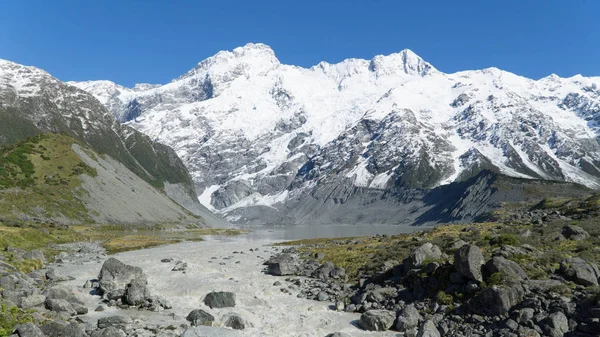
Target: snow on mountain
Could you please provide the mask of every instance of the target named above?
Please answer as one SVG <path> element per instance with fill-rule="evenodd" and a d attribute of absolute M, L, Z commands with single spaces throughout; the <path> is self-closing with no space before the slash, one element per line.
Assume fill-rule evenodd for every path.
<path fill-rule="evenodd" d="M 595 188 L 600 187 L 600 147 L 597 142 L 600 125 L 600 78 L 550 76 L 536 81 L 494 68 L 448 74 L 439 71 L 410 50 L 366 60 L 350 59 L 334 64 L 323 62 L 308 69 L 280 63 L 271 48 L 263 44 L 248 44 L 230 51 L 222 51 L 200 63 L 186 74 L 163 86 L 141 85 L 129 89 L 107 81 L 69 82 L 93 94 L 120 120 L 155 139 L 173 147 L 191 172 L 202 204 L 240 223 L 263 217 L 265 211 L 280 213 L 302 198 L 336 186 L 354 187 L 386 191 L 429 188 L 467 179 L 482 170 L 491 170 L 511 176 L 576 182 Z M 302 218 L 301 211 L 289 220 L 295 222 Z"/>

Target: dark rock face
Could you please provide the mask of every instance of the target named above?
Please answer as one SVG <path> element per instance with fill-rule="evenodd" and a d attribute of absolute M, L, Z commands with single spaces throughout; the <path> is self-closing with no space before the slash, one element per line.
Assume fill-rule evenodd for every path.
<path fill-rule="evenodd" d="M 496 256 L 491 259 L 483 266 L 482 270 L 484 279 L 489 278 L 492 274 L 497 273 L 502 273 L 506 280 L 522 280 L 527 279 L 527 274 L 523 270 L 516 262 L 504 258 L 502 257 Z"/>
<path fill-rule="evenodd" d="M 200 309 L 196 309 L 189 313 L 186 319 L 190 322 L 192 326 L 211 326 L 214 321 L 214 316 Z"/>
<path fill-rule="evenodd" d="M 487 288 L 470 300 L 468 304 L 471 311 L 477 314 L 493 316 L 505 314 L 512 308 L 521 302 L 523 299 L 525 292 L 523 288 L 520 284 L 516 283 L 503 286 L 504 287 L 493 287 Z"/>
<path fill-rule="evenodd" d="M 212 309 L 216 308 L 235 307 L 235 301 L 236 297 L 234 293 L 230 292 L 212 292 L 207 294 L 203 302 Z"/>
<path fill-rule="evenodd" d="M 384 331 L 390 329 L 393 325 L 396 318 L 394 313 L 386 310 L 369 310 L 362 314 L 358 323 L 361 328 L 365 330 L 374 331 Z"/>
<path fill-rule="evenodd" d="M 600 277 L 600 270 L 596 264 L 592 263 L 588 263 L 580 258 L 570 258 L 561 262 L 560 271 L 567 279 L 571 280 L 576 283 L 585 286 L 595 286 L 599 285 L 598 280 Z"/>
<path fill-rule="evenodd" d="M 129 283 L 134 279 L 145 277 L 145 275 L 142 269 L 138 267 L 127 265 L 116 259 L 111 257 L 105 261 L 100 271 L 98 278 L 101 281 L 108 281 L 112 282 L 116 284 L 118 288 L 124 289 L 128 283 Z"/>
<path fill-rule="evenodd" d="M 485 261 L 480 249 L 480 248 L 474 245 L 464 245 L 455 252 L 454 261 L 454 265 L 458 272 L 459 272 L 468 279 L 473 280 L 480 282 L 483 281 L 481 271 L 481 267 Z"/>

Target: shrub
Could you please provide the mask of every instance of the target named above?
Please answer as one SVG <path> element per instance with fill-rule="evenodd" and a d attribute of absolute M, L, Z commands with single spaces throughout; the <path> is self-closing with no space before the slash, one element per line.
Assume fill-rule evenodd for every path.
<path fill-rule="evenodd" d="M 441 305 L 451 305 L 454 303 L 454 299 L 452 295 L 448 294 L 447 294 L 443 291 L 439 291 L 436 295 L 436 302 L 440 304 Z"/>

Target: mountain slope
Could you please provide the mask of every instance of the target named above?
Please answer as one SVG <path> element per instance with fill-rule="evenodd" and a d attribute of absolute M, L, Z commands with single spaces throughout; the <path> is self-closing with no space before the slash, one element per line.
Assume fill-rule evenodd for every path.
<path fill-rule="evenodd" d="M 385 195 L 409 195 L 473 177 L 484 170 L 519 178 L 574 182 L 593 188 L 600 187 L 600 146 L 597 141 L 600 106 L 600 78 L 575 77 L 563 79 L 554 75 L 536 81 L 493 68 L 447 74 L 441 72 L 409 50 L 368 60 L 349 59 L 337 64 L 320 63 L 309 69 L 281 64 L 267 45 L 249 44 L 231 51 L 223 51 L 201 62 L 193 69 L 166 85 L 141 85 L 128 89 L 107 81 L 69 83 L 93 94 L 118 118 L 134 128 L 174 148 L 190 171 L 203 204 L 237 222 L 318 221 L 306 215 L 313 213 L 310 197 L 348 202 L 348 193 L 358 188 L 368 194 Z M 332 215 L 318 222 L 335 221 L 336 215 Z M 389 222 L 383 217 L 376 222 Z"/>
<path fill-rule="evenodd" d="M 205 208 L 198 203 L 192 181 L 184 165 L 172 149 L 155 141 L 130 127 L 121 125 L 92 95 L 60 81 L 38 68 L 24 66 L 8 61 L 0 60 L 0 125 L 0 145 L 9 145 L 39 134 L 51 132 L 66 134 L 95 152 L 107 155 L 112 158 L 159 191 L 197 215 L 212 219 L 213 215 Z"/>

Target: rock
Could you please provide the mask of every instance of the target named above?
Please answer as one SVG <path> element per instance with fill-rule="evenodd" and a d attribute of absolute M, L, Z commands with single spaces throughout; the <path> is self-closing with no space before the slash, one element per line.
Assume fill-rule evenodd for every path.
<path fill-rule="evenodd" d="M 312 273 L 312 277 L 314 278 L 321 279 L 326 279 L 330 277 L 330 273 L 334 270 L 335 266 L 334 264 L 328 261 L 327 261 L 319 267 Z"/>
<path fill-rule="evenodd" d="M 544 320 L 543 327 L 544 332 L 550 337 L 563 337 L 565 333 L 569 332 L 568 318 L 561 312 L 560 311 L 550 314 L 546 320 Z"/>
<path fill-rule="evenodd" d="M 87 336 L 78 325 L 77 323 L 73 322 L 69 324 L 64 323 L 55 321 L 50 322 L 40 326 L 40 330 L 48 337 L 83 337 L 87 337 Z"/>
<path fill-rule="evenodd" d="M 203 302 L 212 309 L 217 308 L 234 307 L 235 303 L 236 295 L 231 292 L 212 292 L 207 294 Z"/>
<path fill-rule="evenodd" d="M 336 279 L 340 279 L 345 277 L 346 275 L 345 269 L 341 267 L 335 267 L 330 273 L 330 277 Z"/>
<path fill-rule="evenodd" d="M 503 274 L 505 279 L 514 281 L 527 279 L 527 275 L 524 271 L 516 262 L 508 260 L 500 256 L 496 256 L 491 259 L 483 266 L 482 270 L 483 276 L 486 280 L 493 274 L 499 272 Z"/>
<path fill-rule="evenodd" d="M 405 266 L 405 270 L 421 267 L 423 262 L 427 260 L 438 260 L 442 258 L 442 253 L 441 249 L 437 246 L 431 243 L 427 242 L 414 250 L 404 262 Z"/>
<path fill-rule="evenodd" d="M 84 304 L 73 292 L 71 289 L 61 286 L 55 286 L 47 289 L 44 293 L 45 296 L 50 299 L 63 299 L 69 302 L 69 303 Z"/>
<path fill-rule="evenodd" d="M 109 327 L 113 327 L 118 328 L 123 330 L 126 329 L 127 325 L 132 324 L 132 320 L 128 317 L 120 316 L 111 316 L 107 317 L 103 317 L 98 319 L 97 326 L 100 329 L 104 329 Z"/>
<path fill-rule="evenodd" d="M 39 295 L 32 295 L 21 299 L 20 307 L 23 309 L 27 309 L 35 307 L 40 306 L 45 303 L 46 297 L 46 296 L 38 294 Z"/>
<path fill-rule="evenodd" d="M 73 316 L 77 315 L 76 311 L 70 303 L 65 300 L 61 299 L 47 299 L 45 302 L 45 306 L 48 310 L 56 312 L 63 312 Z"/>
<path fill-rule="evenodd" d="M 396 324 L 396 328 L 398 331 L 403 332 L 416 328 L 422 318 L 418 310 L 416 309 L 414 304 L 409 304 L 401 311 L 397 318 Z"/>
<path fill-rule="evenodd" d="M 384 331 L 389 329 L 392 327 L 396 317 L 395 317 L 394 313 L 386 310 L 368 310 L 362 314 L 358 323 L 358 324 L 362 329 L 372 331 Z"/>
<path fill-rule="evenodd" d="M 188 266 L 186 262 L 180 261 L 178 261 L 173 268 L 172 271 L 184 271 L 186 270 Z"/>
<path fill-rule="evenodd" d="M 279 276 L 294 275 L 298 271 L 298 267 L 296 262 L 290 254 L 283 253 L 267 261 L 268 273 L 272 275 Z"/>
<path fill-rule="evenodd" d="M 191 324 L 193 326 L 212 326 L 215 317 L 201 309 L 197 309 L 192 311 L 191 311 L 186 318 Z"/>
<path fill-rule="evenodd" d="M 435 324 L 430 320 L 426 320 L 420 327 L 418 332 L 417 337 L 441 337 L 440 333 L 437 328 Z"/>
<path fill-rule="evenodd" d="M 600 277 L 600 271 L 597 265 L 593 263 L 588 263 L 581 258 L 575 257 L 577 258 L 570 258 L 562 261 L 560 266 L 560 270 L 561 274 L 563 274 L 565 278 L 583 286 L 595 286 L 599 285 L 598 280 Z"/>
<path fill-rule="evenodd" d="M 329 295 L 324 291 L 320 291 L 317 296 L 317 300 L 320 301 L 328 301 L 329 299 Z"/>
<path fill-rule="evenodd" d="M 23 323 L 25 324 L 18 325 L 15 330 L 17 335 L 20 337 L 45 337 L 44 332 L 43 334 L 42 330 L 32 323 Z"/>
<path fill-rule="evenodd" d="M 49 281 L 58 282 L 62 282 L 67 281 L 74 280 L 74 278 L 70 276 L 58 275 L 54 269 L 49 269 L 46 273 L 45 275 L 46 277 Z"/>
<path fill-rule="evenodd" d="M 460 239 L 452 243 L 448 248 L 451 250 L 456 250 L 467 244 L 468 243 Z"/>
<path fill-rule="evenodd" d="M 326 337 L 352 337 L 351 335 L 346 333 L 340 332 L 336 332 L 326 335 Z"/>
<path fill-rule="evenodd" d="M 24 253 L 23 256 L 24 259 L 33 260 L 35 259 L 43 262 L 47 262 L 46 261 L 45 257 L 42 251 L 38 250 L 32 250 L 32 251 Z"/>
<path fill-rule="evenodd" d="M 573 240 L 579 241 L 587 239 L 590 237 L 590 234 L 581 227 L 576 225 L 568 225 L 564 226 L 562 231 L 562 235 L 568 239 Z"/>
<path fill-rule="evenodd" d="M 528 321 L 532 320 L 535 314 L 535 310 L 532 308 L 525 308 L 523 309 L 522 309 L 518 312 L 517 321 L 522 324 L 527 323 Z"/>
<path fill-rule="evenodd" d="M 242 330 L 246 328 L 246 323 L 245 321 L 240 315 L 236 314 L 231 314 L 226 317 L 224 325 L 228 327 L 232 328 L 236 330 Z"/>
<path fill-rule="evenodd" d="M 164 263 L 169 263 L 174 261 L 174 259 L 172 258 L 165 258 L 161 259 L 161 262 Z"/>
<path fill-rule="evenodd" d="M 107 328 L 94 331 L 91 335 L 91 337 L 125 337 L 127 336 L 124 331 L 115 327 L 109 327 Z"/>
<path fill-rule="evenodd" d="M 103 305 L 99 305 L 99 307 L 98 305 L 94 311 L 97 312 L 102 312 L 106 310 L 106 307 Z"/>
<path fill-rule="evenodd" d="M 516 305 L 520 303 L 523 299 L 525 292 L 522 286 L 517 283 L 513 283 L 500 287 L 493 287 L 487 288 L 467 302 L 469 307 L 472 312 L 482 315 L 493 316 L 503 315 Z"/>
<path fill-rule="evenodd" d="M 89 280 L 87 280 L 83 286 L 84 289 L 91 288 L 92 288 L 92 282 Z"/>
<path fill-rule="evenodd" d="M 464 245 L 459 249 L 455 252 L 454 261 L 454 265 L 458 272 L 459 272 L 468 279 L 473 280 L 480 282 L 483 281 L 481 271 L 481 267 L 485 261 L 480 249 L 480 248 L 474 245 Z"/>
<path fill-rule="evenodd" d="M 119 289 L 123 289 L 134 279 L 145 277 L 145 275 L 142 269 L 138 267 L 127 265 L 116 259 L 111 257 L 105 261 L 100 271 L 98 278 L 101 282 L 104 281 L 110 281 L 114 283 Z"/>
<path fill-rule="evenodd" d="M 279 281 L 277 281 L 273 283 L 273 286 L 280 286 L 283 284 Z"/>
<path fill-rule="evenodd" d="M 336 311 L 344 311 L 346 308 L 345 303 L 342 301 L 336 301 L 335 306 Z"/>
<path fill-rule="evenodd" d="M 132 280 L 125 290 L 125 293 L 123 297 L 123 303 L 133 306 L 139 306 L 145 303 L 146 299 L 150 296 L 150 292 L 147 288 L 147 281 L 145 277 Z"/>

